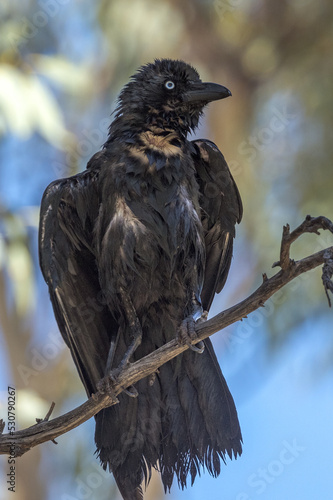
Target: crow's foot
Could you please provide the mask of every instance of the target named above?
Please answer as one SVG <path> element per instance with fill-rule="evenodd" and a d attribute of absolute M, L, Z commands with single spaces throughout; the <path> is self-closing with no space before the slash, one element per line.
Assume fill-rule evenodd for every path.
<path fill-rule="evenodd" d="M 123 362 L 115 369 L 111 371 L 102 379 L 98 382 L 97 387 L 98 391 L 104 393 L 108 393 L 112 399 L 117 399 L 114 393 L 114 387 L 117 382 L 118 377 L 124 367 Z M 138 396 L 138 392 L 134 386 L 130 386 L 122 391 L 129 396 L 134 398 Z"/>
<path fill-rule="evenodd" d="M 193 345 L 192 342 L 197 339 L 197 335 L 195 331 L 195 326 L 196 322 L 192 316 L 188 316 L 188 317 L 184 319 L 178 331 L 178 341 L 182 344 L 187 344 L 190 349 L 200 354 L 203 353 L 205 347 L 203 341 L 199 341 L 196 345 Z M 199 322 L 204 321 L 207 317 L 207 312 L 204 312 L 200 318 L 196 321 Z"/>

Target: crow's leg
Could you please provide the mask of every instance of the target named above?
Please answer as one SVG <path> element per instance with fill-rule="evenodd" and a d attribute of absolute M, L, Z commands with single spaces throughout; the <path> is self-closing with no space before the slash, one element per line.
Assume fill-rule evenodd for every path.
<path fill-rule="evenodd" d="M 97 389 L 103 392 L 107 392 L 113 396 L 112 383 L 116 382 L 117 375 L 120 373 L 121 368 L 113 369 L 112 368 L 115 353 L 120 333 L 120 327 L 117 333 L 116 340 L 111 341 L 103 380 L 102 378 L 97 385 Z M 137 397 L 138 394 L 133 385 L 128 389 L 124 389 L 124 391 L 128 396 L 133 397 Z"/>
<path fill-rule="evenodd" d="M 125 291 L 121 286 L 120 291 L 120 295 L 122 302 L 122 309 L 126 320 L 127 326 L 133 339 L 119 365 L 118 369 L 123 369 L 129 362 L 129 360 L 136 350 L 141 343 L 142 339 L 142 328 L 135 309 L 133 304 Z"/>
<path fill-rule="evenodd" d="M 107 361 L 104 375 L 106 376 L 111 372 L 114 360 L 114 358 L 119 339 L 120 333 L 120 328 L 118 328 L 118 332 L 117 333 L 116 338 L 111 340 L 110 345 Z"/>
<path fill-rule="evenodd" d="M 112 368 L 116 349 L 121 329 L 120 327 L 117 334 L 116 340 L 111 341 L 105 372 L 105 378 L 99 388 L 108 391 L 111 386 L 111 383 L 116 381 L 118 375 L 129 363 L 130 358 L 141 343 L 142 339 L 142 329 L 133 304 L 123 288 L 121 286 L 119 293 L 122 305 L 122 309 L 126 323 L 126 327 L 130 332 L 132 340 L 123 357 L 120 363 L 116 368 Z M 124 392 L 131 397 L 137 397 L 138 393 L 134 386 L 124 390 Z"/>

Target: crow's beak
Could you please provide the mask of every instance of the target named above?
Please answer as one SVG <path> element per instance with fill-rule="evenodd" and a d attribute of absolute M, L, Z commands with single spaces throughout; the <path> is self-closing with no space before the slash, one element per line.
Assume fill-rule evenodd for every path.
<path fill-rule="evenodd" d="M 229 89 L 221 85 L 213 83 L 205 82 L 196 82 L 191 85 L 190 89 L 186 92 L 183 98 L 184 102 L 208 102 L 221 99 L 228 97 L 232 95 Z"/>

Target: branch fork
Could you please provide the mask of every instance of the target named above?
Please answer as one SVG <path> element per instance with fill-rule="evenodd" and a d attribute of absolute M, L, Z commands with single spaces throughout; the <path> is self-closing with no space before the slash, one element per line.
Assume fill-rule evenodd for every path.
<path fill-rule="evenodd" d="M 327 218 L 323 216 L 316 217 L 312 217 L 308 214 L 303 222 L 296 229 L 290 232 L 290 227 L 287 223 L 283 228 L 280 253 L 280 260 L 276 262 L 272 266 L 273 268 L 278 266 L 285 270 L 294 264 L 293 259 L 290 259 L 290 248 L 291 244 L 299 238 L 302 234 L 309 233 L 314 233 L 319 235 L 319 229 L 328 230 L 333 233 L 333 223 Z"/>
<path fill-rule="evenodd" d="M 302 234 L 309 233 L 314 233 L 319 235 L 319 229 L 328 230 L 333 234 L 333 223 L 327 218 L 323 216 L 313 217 L 307 215 L 304 221 L 296 229 L 291 232 L 289 224 L 286 224 L 283 228 L 280 253 L 280 260 L 276 262 L 272 265 L 273 268 L 279 266 L 282 270 L 286 271 L 295 265 L 295 261 L 290 258 L 290 250 L 291 244 L 299 238 Z M 333 294 L 333 284 L 332 280 L 333 272 L 333 253 L 332 248 L 328 248 L 323 255 L 324 261 L 322 276 L 322 280 L 329 305 L 331 308 L 331 300 L 328 292 L 331 291 Z"/>

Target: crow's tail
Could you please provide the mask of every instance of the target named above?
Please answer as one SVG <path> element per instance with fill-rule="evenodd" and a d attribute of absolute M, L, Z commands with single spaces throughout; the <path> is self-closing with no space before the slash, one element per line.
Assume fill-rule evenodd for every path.
<path fill-rule="evenodd" d="M 98 454 L 104 468 L 108 468 L 113 472 L 119 488 L 125 500 L 142 499 L 141 483 L 150 479 L 151 467 L 156 467 L 160 470 L 165 490 L 170 489 L 175 475 L 181 488 L 185 488 L 188 475 L 191 475 L 191 485 L 204 466 L 214 477 L 220 473 L 220 461 L 226 462 L 226 456 L 236 457 L 242 453 L 242 438 L 234 401 L 219 366 L 210 339 L 205 339 L 205 351 L 201 355 L 189 350 L 161 367 L 153 384 L 148 378 L 142 380 L 136 385 L 139 395 L 134 399 L 123 394 L 119 395 L 119 404 L 101 411 L 96 417 L 96 432 L 95 437 Z"/>

